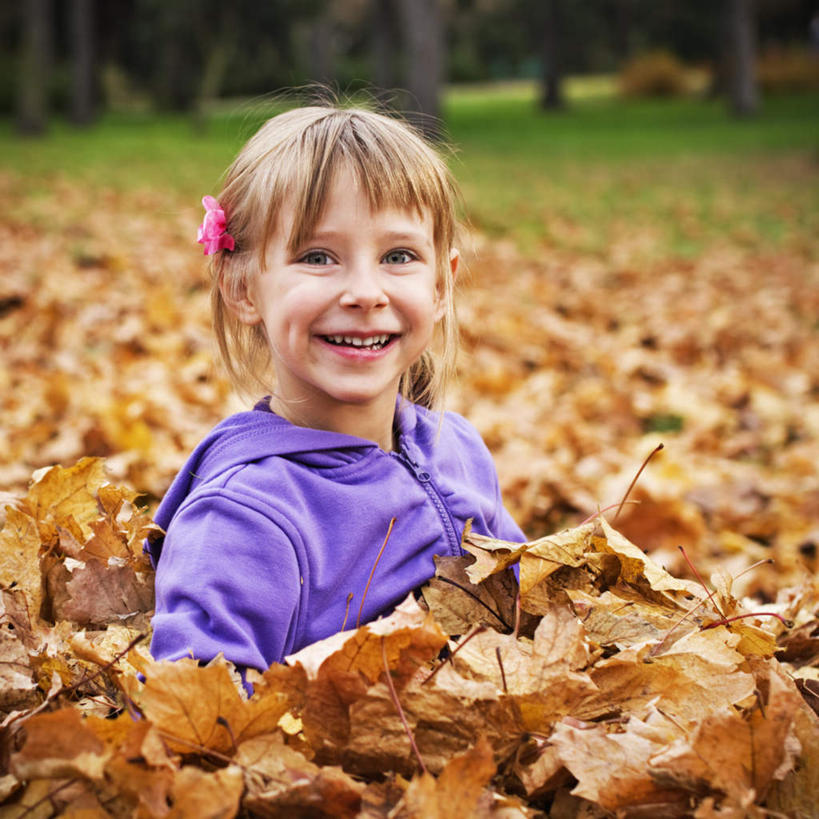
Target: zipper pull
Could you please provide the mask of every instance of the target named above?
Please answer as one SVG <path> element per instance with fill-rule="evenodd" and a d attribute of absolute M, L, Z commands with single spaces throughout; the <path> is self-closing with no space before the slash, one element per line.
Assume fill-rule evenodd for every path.
<path fill-rule="evenodd" d="M 405 452 L 401 451 L 397 456 L 401 459 L 414 475 L 419 482 L 425 483 L 431 480 L 431 475 L 426 471 L 416 462 L 409 457 Z"/>

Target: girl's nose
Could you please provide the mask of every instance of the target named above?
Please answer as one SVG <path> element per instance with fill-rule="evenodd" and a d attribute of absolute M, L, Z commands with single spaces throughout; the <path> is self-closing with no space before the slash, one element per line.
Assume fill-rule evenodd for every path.
<path fill-rule="evenodd" d="M 387 306 L 389 299 L 383 287 L 382 272 L 370 265 L 361 264 L 350 269 L 345 279 L 344 286 L 340 301 L 341 306 L 351 308 L 372 309 Z"/>

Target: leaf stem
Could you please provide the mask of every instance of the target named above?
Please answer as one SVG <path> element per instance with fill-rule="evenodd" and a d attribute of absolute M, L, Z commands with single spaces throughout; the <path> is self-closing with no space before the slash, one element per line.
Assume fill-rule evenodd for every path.
<path fill-rule="evenodd" d="M 427 769 L 421 756 L 415 741 L 414 737 L 405 717 L 403 709 L 398 698 L 392 681 L 390 668 L 387 660 L 385 639 L 382 635 L 381 642 L 382 657 L 386 676 L 386 680 L 390 695 L 395 706 L 408 737 L 412 748 L 423 772 L 427 774 Z"/>
<path fill-rule="evenodd" d="M 436 575 L 436 579 L 454 586 L 462 591 L 471 597 L 488 611 L 501 623 L 503 627 L 511 631 L 513 627 L 496 611 L 484 601 L 476 594 L 456 581 L 446 577 Z"/>
<path fill-rule="evenodd" d="M 349 614 L 350 604 L 354 595 L 351 591 L 346 598 L 346 602 L 345 613 L 340 631 L 342 632 L 345 631 L 347 621 Z"/>
<path fill-rule="evenodd" d="M 714 592 L 709 590 L 698 570 L 688 556 L 683 546 L 679 544 L 678 548 L 682 554 L 687 564 L 706 593 L 706 600 L 710 600 L 719 613 L 724 617 L 724 614 L 717 604 L 714 598 Z"/>
<path fill-rule="evenodd" d="M 496 646 L 495 651 L 496 656 L 497 660 L 500 670 L 504 693 L 508 695 L 508 690 L 506 678 L 503 664 L 501 655 L 501 651 L 500 646 Z"/>
<path fill-rule="evenodd" d="M 640 501 L 633 500 L 627 501 L 625 499 L 619 503 L 614 503 L 600 509 L 583 520 L 578 526 L 578 528 L 590 522 L 611 509 L 618 508 L 618 515 L 619 513 L 619 509 L 627 502 L 627 503 L 639 505 Z"/>
<path fill-rule="evenodd" d="M 659 443 L 649 454 L 644 460 L 638 471 L 626 491 L 619 505 L 615 514 L 614 519 L 616 521 L 628 497 L 641 474 L 655 454 L 656 454 L 664 448 L 663 443 Z"/>
<path fill-rule="evenodd" d="M 382 556 L 396 521 L 394 516 L 390 522 L 386 536 L 382 545 L 374 562 L 364 590 L 356 622 L 356 628 L 359 628 L 364 605 L 373 576 L 377 566 Z"/>
<path fill-rule="evenodd" d="M 728 624 L 735 621 L 746 618 L 769 616 L 776 618 L 787 628 L 793 628 L 793 622 L 786 619 L 780 614 L 773 612 L 751 612 L 727 617 L 709 624 L 702 627 L 702 630 L 705 630 Z"/>
<path fill-rule="evenodd" d="M 479 624 L 460 642 L 450 654 L 448 658 L 450 662 L 460 649 L 476 635 L 486 630 L 488 628 L 483 624 Z M 443 661 L 422 681 L 421 685 L 425 685 L 433 679 L 440 669 L 445 665 Z"/>

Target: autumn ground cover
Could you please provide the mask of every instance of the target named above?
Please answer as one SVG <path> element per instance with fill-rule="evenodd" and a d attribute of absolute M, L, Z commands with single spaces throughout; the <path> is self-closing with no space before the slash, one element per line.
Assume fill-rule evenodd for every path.
<path fill-rule="evenodd" d="M 33 470 L 90 456 L 103 457 L 109 478 L 141 492 L 150 509 L 201 434 L 238 403 L 212 365 L 203 261 L 191 239 L 199 220 L 198 196 L 215 190 L 219 173 L 254 119 L 246 111 L 215 119 L 204 134 L 192 135 L 181 120 L 118 117 L 86 135 L 58 127 L 44 143 L 22 143 L 0 130 L 2 208 L 0 489 L 12 505 L 2 538 L 4 599 L 4 623 L 18 623 L 25 651 L 3 630 L 5 709 L 25 713 L 31 739 L 13 777 L 1 781 L 13 804 L 50 804 L 56 776 L 70 799 L 113 799 L 122 814 L 165 815 L 174 799 L 180 813 L 189 784 L 213 788 L 271 815 L 296 796 L 284 786 L 265 802 L 282 773 L 253 768 L 262 751 L 284 744 L 305 763 L 281 762 L 310 779 L 312 806 L 333 797 L 353 816 L 364 799 L 372 816 L 447 802 L 464 766 L 477 769 L 464 812 L 500 809 L 480 795 L 486 782 L 529 803 L 514 810 L 613 811 L 665 815 L 749 815 L 762 802 L 795 815 L 817 795 L 817 783 L 797 773 L 816 761 L 815 726 L 789 678 L 799 676 L 806 697 L 818 678 L 815 573 L 819 537 L 819 203 L 815 98 L 771 100 L 758 123 L 731 123 L 714 104 L 688 101 L 618 107 L 597 99 L 551 118 L 537 117 L 525 92 L 500 96 L 471 91 L 447 102 L 454 168 L 463 185 L 467 223 L 462 242 L 469 268 L 459 296 L 465 348 L 450 405 L 471 417 L 496 455 L 507 504 L 531 538 L 550 536 L 621 500 L 644 457 L 661 441 L 666 448 L 646 467 L 623 510 L 606 513 L 617 529 L 660 564 L 650 569 L 611 531 L 587 524 L 529 556 L 520 634 L 497 634 L 492 616 L 461 654 L 461 664 L 436 675 L 430 700 L 410 671 L 430 664 L 448 635 L 464 634 L 482 617 L 428 593 L 438 625 L 409 610 L 381 630 L 353 632 L 365 666 L 348 662 L 340 645 L 293 666 L 313 682 L 271 672 L 255 705 L 231 704 L 236 720 L 252 721 L 245 707 L 265 710 L 262 732 L 217 729 L 213 713 L 185 729 L 163 709 L 161 682 L 141 689 L 118 663 L 89 683 L 90 670 L 121 652 L 144 624 L 150 583 L 136 546 L 146 521 L 128 517 L 131 496 L 101 495 L 96 465 L 48 475 L 24 498 Z M 431 770 L 441 777 L 367 791 L 336 768 L 308 766 L 307 756 L 370 780 L 375 769 L 411 774 L 416 764 L 381 672 L 389 667 Z M 102 714 L 113 703 L 127 702 L 166 738 L 78 723 L 56 705 L 73 699 Z M 679 545 L 703 575 L 736 576 L 759 559 L 774 559 L 734 580 L 713 576 L 720 596 L 675 626 L 703 591 L 671 576 L 693 578 Z M 204 683 L 195 669 L 157 670 L 155 678 L 194 692 L 223 690 L 228 671 L 217 665 Z M 347 733 L 321 734 L 328 687 L 343 695 Z M 87 744 L 82 764 L 66 749 L 48 756 L 46 737 L 58 734 Z M 507 625 L 514 619 L 514 599 L 503 589 L 482 590 Z M 715 736 L 743 736 L 729 761 L 709 757 Z M 791 622 L 789 630 L 773 616 L 719 625 L 729 617 L 766 606 Z M 184 764 L 183 730 L 194 730 L 198 765 Z M 455 724 L 432 731 L 429 709 L 458 713 Z M 467 712 L 454 708 L 454 685 L 475 695 Z M 299 713 L 305 730 L 274 728 L 286 712 Z M 138 773 L 152 798 L 130 794 L 124 782 Z M 507 553 L 474 545 L 481 567 Z M 140 745 L 143 762 L 126 761 L 121 744 Z M 386 757 L 367 756 L 375 735 L 389 747 Z M 726 690 L 719 702 L 680 691 Z M 752 765 L 761 743 L 777 752 Z M 309 690 L 310 708 L 292 694 L 301 685 Z M 45 715 L 28 718 L 51 689 Z M 560 651 L 543 643 L 549 633 L 561 634 Z M 584 759 L 607 759 L 607 771 L 592 769 Z M 625 748 L 638 762 L 617 768 Z M 120 574 L 101 571 L 112 556 Z M 90 588 L 104 601 L 89 609 Z M 372 734 L 357 730 L 368 713 Z M 131 665 L 150 663 L 132 650 Z M 30 612 L 21 616 L 20 588 Z"/>

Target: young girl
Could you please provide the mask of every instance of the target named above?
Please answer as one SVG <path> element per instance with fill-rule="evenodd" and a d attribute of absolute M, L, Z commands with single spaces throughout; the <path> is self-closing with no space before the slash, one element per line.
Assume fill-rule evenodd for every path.
<path fill-rule="evenodd" d="M 157 659 L 191 656 L 207 661 L 220 652 L 237 665 L 262 670 L 308 644 L 355 625 L 362 602 L 361 623 L 382 616 L 434 574 L 433 555 L 459 555 L 462 528 L 471 518 L 473 531 L 518 542 L 525 538 L 503 508 L 494 465 L 477 432 L 459 415 L 434 412 L 453 366 L 455 335 L 453 287 L 459 256 L 453 245 L 455 188 L 444 163 L 432 148 L 403 123 L 370 111 L 306 106 L 271 118 L 246 145 L 229 170 L 218 201 L 205 196 L 206 216 L 198 238 L 211 255 L 213 317 L 222 357 L 237 387 L 270 396 L 219 424 L 198 447 L 173 483 L 155 518 L 167 536 L 149 547 L 157 570 L 152 652 Z M 440 352 L 436 361 L 430 349 L 437 334 Z M 366 597 L 363 592 L 383 545 Z"/>

